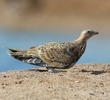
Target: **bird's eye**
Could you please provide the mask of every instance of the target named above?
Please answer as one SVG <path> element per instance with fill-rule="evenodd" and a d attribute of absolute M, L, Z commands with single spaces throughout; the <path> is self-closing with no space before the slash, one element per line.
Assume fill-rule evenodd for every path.
<path fill-rule="evenodd" d="M 88 31 L 88 33 L 91 33 L 91 31 Z"/>

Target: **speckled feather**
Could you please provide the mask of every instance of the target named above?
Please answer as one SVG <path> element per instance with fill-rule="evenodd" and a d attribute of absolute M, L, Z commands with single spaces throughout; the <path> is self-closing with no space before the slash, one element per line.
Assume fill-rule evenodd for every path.
<path fill-rule="evenodd" d="M 77 62 L 77 61 L 81 56 L 84 52 L 85 51 L 86 43 L 79 45 L 73 42 L 52 42 L 44 45 L 42 45 L 38 47 L 39 53 L 40 58 L 46 63 L 53 67 L 63 68 L 67 68 L 71 66 L 69 65 L 72 65 Z"/>
<path fill-rule="evenodd" d="M 83 43 L 79 45 L 77 43 L 73 42 L 52 42 L 36 47 L 32 47 L 28 50 L 21 50 L 21 51 L 16 49 L 16 53 L 11 47 L 10 50 L 15 52 L 10 52 L 11 55 L 15 58 L 22 61 L 23 62 L 29 63 L 30 64 L 42 66 L 47 67 L 64 68 L 68 68 L 75 64 L 82 55 L 84 53 L 86 45 L 86 43 Z"/>

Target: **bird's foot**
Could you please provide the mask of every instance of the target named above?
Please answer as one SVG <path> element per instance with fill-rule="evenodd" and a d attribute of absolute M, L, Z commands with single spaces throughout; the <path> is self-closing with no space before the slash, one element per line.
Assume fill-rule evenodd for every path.
<path fill-rule="evenodd" d="M 61 71 L 55 70 L 54 68 L 50 67 L 46 68 L 48 69 L 48 72 L 54 73 L 63 72 Z"/>

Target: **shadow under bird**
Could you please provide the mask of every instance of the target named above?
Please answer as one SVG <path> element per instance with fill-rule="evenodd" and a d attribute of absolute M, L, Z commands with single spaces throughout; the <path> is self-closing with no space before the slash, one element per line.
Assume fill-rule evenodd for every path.
<path fill-rule="evenodd" d="M 27 50 L 24 50 L 12 48 L 7 48 L 10 50 L 9 54 L 16 59 L 17 59 L 23 62 L 35 65 L 42 66 L 47 68 L 49 72 L 58 72 L 54 69 L 67 69 L 72 67 L 80 58 L 83 54 L 86 48 L 86 46 L 87 40 L 93 36 L 98 34 L 98 32 L 88 29 L 90 30 L 85 30 L 80 34 L 79 38 L 74 41 L 68 42 L 51 42 L 38 46 L 32 47 Z"/>

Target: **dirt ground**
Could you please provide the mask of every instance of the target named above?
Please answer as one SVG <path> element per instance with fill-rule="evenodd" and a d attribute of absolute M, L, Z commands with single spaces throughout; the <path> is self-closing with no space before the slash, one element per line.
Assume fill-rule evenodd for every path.
<path fill-rule="evenodd" d="M 0 75 L 0 100 L 110 100 L 110 64 L 78 64 L 80 65 L 76 65 L 70 69 L 65 70 L 61 70 L 64 72 L 54 73 L 50 73 L 45 70 L 41 70 L 35 69 L 29 70 L 15 71 L 1 72 Z"/>

